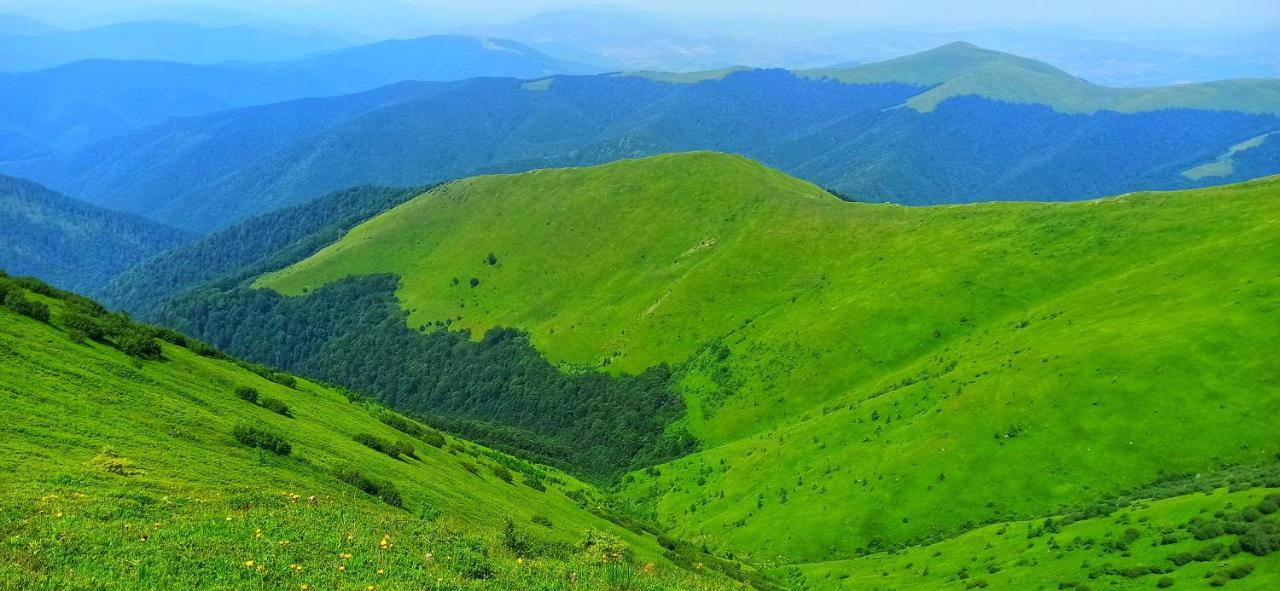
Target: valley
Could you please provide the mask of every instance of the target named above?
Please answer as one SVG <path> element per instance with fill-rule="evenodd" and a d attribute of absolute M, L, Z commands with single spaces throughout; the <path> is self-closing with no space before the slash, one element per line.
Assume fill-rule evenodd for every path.
<path fill-rule="evenodd" d="M 9 0 L 0 15 L 0 591 L 219 589 L 233 591 L 1017 591 L 1275 590 L 1280 587 L 1280 11 L 1262 0 L 1151 4 L 1120 0 L 1045 3 L 670 2 L 637 0 L 594 6 L 521 0 L 442 3 L 419 0 Z"/>

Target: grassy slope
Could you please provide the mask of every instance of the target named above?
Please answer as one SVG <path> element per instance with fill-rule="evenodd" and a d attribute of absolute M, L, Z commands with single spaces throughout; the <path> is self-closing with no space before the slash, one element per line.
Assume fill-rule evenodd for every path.
<path fill-rule="evenodd" d="M 1275 97 L 1280 90 L 1280 81 L 1269 79 L 1244 79 L 1148 88 L 1115 88 L 1096 85 L 1034 60 L 980 48 L 964 43 L 954 43 L 931 50 L 883 62 L 846 68 L 803 71 L 801 75 L 850 83 L 900 82 L 935 87 L 907 101 L 908 106 L 927 113 L 947 99 L 955 96 L 976 95 L 1009 102 L 1046 104 L 1064 113 L 1089 113 L 1106 110 L 1129 113 L 1174 108 L 1239 111 L 1249 113 L 1279 113 L 1280 103 Z"/>
<path fill-rule="evenodd" d="M 787 577 L 796 588 L 843 590 L 881 588 L 902 591 L 971 588 L 981 580 L 995 589 L 1059 589 L 1063 583 L 1084 583 L 1091 588 L 1120 589 L 1154 589 L 1162 575 L 1174 580 L 1174 589 L 1208 587 L 1206 573 L 1219 572 L 1244 563 L 1255 567 L 1250 575 L 1225 586 L 1231 589 L 1274 589 L 1280 586 L 1280 552 L 1259 558 L 1245 553 L 1204 562 L 1193 562 L 1163 574 L 1148 574 L 1131 577 L 1113 574 L 1099 574 L 1096 579 L 1088 575 L 1110 566 L 1120 569 L 1151 566 L 1174 567 L 1165 560 L 1176 553 L 1195 552 L 1213 544 L 1231 544 L 1235 536 L 1200 541 L 1175 528 L 1194 518 L 1256 505 L 1265 495 L 1276 494 L 1276 489 L 1258 488 L 1233 492 L 1221 488 L 1211 494 L 1195 494 L 1154 501 L 1142 501 L 1108 516 L 1079 521 L 1062 527 L 1059 533 L 1029 537 L 1029 533 L 1042 522 L 1015 522 L 990 525 L 932 545 L 913 547 L 894 553 L 882 553 L 856 559 L 781 568 L 775 574 Z M 1140 536 L 1123 550 L 1106 548 L 1107 542 L 1118 542 L 1129 528 Z M 1178 541 L 1164 544 L 1164 536 L 1172 532 Z M 968 576 L 957 576 L 963 570 Z"/>
<path fill-rule="evenodd" d="M 571 570 L 592 586 L 604 586 L 604 576 L 632 578 L 635 572 L 610 572 L 575 554 L 516 561 L 519 556 L 498 547 L 496 533 L 507 516 L 522 530 L 549 542 L 576 543 L 588 527 L 624 538 L 641 562 L 658 561 L 657 574 L 637 575 L 658 587 L 719 586 L 686 575 L 660 558 L 656 541 L 615 526 L 580 507 L 563 493 L 588 487 L 550 469 L 547 492 L 497 479 L 479 447 L 450 438 L 451 448 L 438 449 L 413 439 L 419 459 L 392 459 L 353 442 L 351 436 L 365 432 L 392 439 L 407 439 L 337 392 L 305 380 L 294 390 L 269 382 L 229 362 L 211 359 L 165 344 L 165 360 L 140 363 L 101 343 L 73 344 L 59 327 L 32 321 L 0 306 L 0 480 L 0 520 L 7 539 L 0 551 L 0 589 L 173 588 L 224 586 L 243 588 L 365 588 L 417 588 L 442 578 L 441 588 L 567 587 Z M 352 465 L 369 477 L 395 482 L 404 496 L 406 510 L 394 509 L 334 479 L 332 469 Z M 293 455 L 281 458 L 239 445 L 229 433 L 237 423 L 268 424 L 293 443 Z M 245 384 L 286 402 L 294 417 L 287 418 L 237 399 L 231 390 Z M 495 574 L 485 581 L 467 577 L 467 567 L 488 562 Z M 136 473 L 127 476 L 104 469 L 103 460 L 127 463 Z M 392 551 L 379 550 L 378 541 L 386 534 L 395 542 Z M 532 524 L 534 514 L 550 518 L 551 528 Z M 52 305 L 57 324 L 61 302 L 30 295 Z M 478 475 L 465 470 L 463 461 L 480 465 Z M 345 551 L 356 555 L 346 562 L 338 555 Z M 119 460 L 99 454 L 110 448 Z M 245 568 L 248 559 L 265 568 Z"/>
<path fill-rule="evenodd" d="M 626 493 L 687 535 L 705 534 L 712 545 L 799 560 L 837 558 L 878 538 L 894 542 L 1001 516 L 1039 514 L 1152 480 L 1160 470 L 1199 472 L 1227 462 L 1256 462 L 1273 454 L 1280 402 L 1269 395 L 1280 382 L 1276 368 L 1263 362 L 1276 345 L 1275 303 L 1280 263 L 1280 180 L 1272 178 L 1229 187 L 1064 204 L 1006 203 L 926 208 L 844 203 L 814 187 L 733 156 L 699 153 L 629 161 L 598 167 L 472 179 L 448 186 L 370 221 L 307 261 L 259 281 L 265 286 L 295 295 L 345 275 L 391 271 L 404 277 L 400 295 L 413 324 L 455 317 L 454 327 L 516 326 L 531 331 L 534 342 L 554 360 L 632 371 L 660 362 L 686 363 L 680 382 L 691 410 L 689 427 L 710 449 L 662 468 L 659 478 L 639 475 Z M 943 491 L 926 491 L 945 472 Z M 490 250 L 498 256 L 496 267 L 483 262 Z"/>

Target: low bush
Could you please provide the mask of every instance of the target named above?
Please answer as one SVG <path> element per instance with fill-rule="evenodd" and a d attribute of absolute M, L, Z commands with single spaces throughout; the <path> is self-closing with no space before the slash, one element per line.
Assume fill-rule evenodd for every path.
<path fill-rule="evenodd" d="M 1256 522 L 1238 539 L 1241 549 L 1256 556 L 1266 556 L 1280 549 L 1280 524 L 1272 522 Z"/>
<path fill-rule="evenodd" d="M 494 465 L 489 467 L 493 474 L 505 482 L 509 483 L 513 482 L 513 477 L 510 471 L 502 466 Z"/>
<path fill-rule="evenodd" d="M 289 455 L 292 450 L 290 444 L 279 435 L 262 428 L 243 424 L 234 427 L 233 434 L 237 441 L 244 445 L 269 451 L 278 455 Z"/>
<path fill-rule="evenodd" d="M 372 496 L 377 497 L 389 505 L 397 507 L 403 507 L 403 500 L 397 486 L 389 481 L 376 481 L 369 478 L 354 468 L 347 467 L 337 471 L 335 475 L 339 480 L 356 488 Z"/>
<path fill-rule="evenodd" d="M 535 515 L 531 518 L 533 523 L 541 526 L 549 528 L 554 527 L 550 519 L 542 515 Z"/>
<path fill-rule="evenodd" d="M 240 386 L 235 389 L 235 395 L 239 398 L 245 401 L 256 404 L 260 393 L 254 388 L 246 386 Z"/>
<path fill-rule="evenodd" d="M 104 340 L 106 335 L 104 329 L 97 319 L 84 313 L 69 310 L 64 312 L 61 316 L 62 323 L 68 331 L 77 331 L 85 337 L 96 341 L 100 341 Z"/>
<path fill-rule="evenodd" d="M 161 347 L 149 333 L 135 326 L 127 329 L 114 339 L 118 349 L 128 355 L 145 360 L 155 360 L 161 358 Z"/>
<path fill-rule="evenodd" d="M 271 411 L 286 417 L 292 417 L 288 407 L 284 402 L 275 398 L 265 397 L 260 399 L 260 405 L 264 408 Z"/>
<path fill-rule="evenodd" d="M 3 302 L 6 306 L 14 312 L 37 320 L 43 322 L 48 322 L 50 317 L 49 307 L 41 302 L 29 299 L 18 289 L 10 289 L 4 297 Z"/>

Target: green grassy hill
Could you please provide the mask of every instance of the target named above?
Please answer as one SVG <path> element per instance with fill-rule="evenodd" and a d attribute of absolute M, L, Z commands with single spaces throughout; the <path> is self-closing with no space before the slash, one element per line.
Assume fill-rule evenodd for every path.
<path fill-rule="evenodd" d="M 949 98 L 971 95 L 1015 103 L 1046 104 L 1063 113 L 1093 113 L 1104 110 L 1132 113 L 1176 108 L 1237 111 L 1249 113 L 1280 113 L 1280 81 L 1273 79 L 1244 79 L 1148 88 L 1119 88 L 1096 85 L 1038 61 L 959 42 L 896 59 L 840 69 L 804 70 L 801 75 L 858 84 L 894 82 L 934 87 L 907 101 L 907 106 L 927 113 Z"/>
<path fill-rule="evenodd" d="M 697 152 L 620 162 L 603 166 L 476 178 L 445 185 L 367 222 L 310 259 L 259 280 L 258 286 L 298 296 L 350 275 L 394 273 L 402 278 L 398 295 L 413 327 L 447 319 L 477 335 L 496 325 L 527 329 L 535 346 L 556 363 L 632 373 L 662 362 L 676 364 L 676 383 L 690 410 L 685 424 L 705 450 L 629 478 L 622 494 L 668 527 L 719 550 L 746 553 L 759 562 L 795 563 L 837 559 L 999 521 L 1048 516 L 1178 473 L 1213 473 L 1229 466 L 1271 462 L 1277 450 L 1280 370 L 1267 361 L 1280 333 L 1275 304 L 1280 286 L 1280 178 L 1186 192 L 1133 194 L 1081 203 L 1004 203 L 922 208 L 842 202 L 816 187 L 735 156 Z"/>
<path fill-rule="evenodd" d="M 0 465 L 0 526 L 6 534 L 0 549 L 0 589 L 149 589 L 174 588 L 351 589 L 735 589 L 722 575 L 699 576 L 676 567 L 650 532 L 627 530 L 602 517 L 595 490 L 558 471 L 527 463 L 401 420 L 401 429 L 392 429 L 396 414 L 329 387 L 240 363 L 176 334 L 135 325 L 84 300 L 34 281 L 0 278 Z M 281 436 L 292 448 L 284 456 L 248 445 L 243 426 Z M 408 445 L 398 453 L 376 451 L 354 440 L 361 436 Z M 241 398 L 240 388 L 255 389 L 257 402 Z"/>

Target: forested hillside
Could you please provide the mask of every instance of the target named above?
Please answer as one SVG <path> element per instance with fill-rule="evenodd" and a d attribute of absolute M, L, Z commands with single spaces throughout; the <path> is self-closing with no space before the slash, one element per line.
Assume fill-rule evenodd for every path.
<path fill-rule="evenodd" d="M 130 266 L 161 251 L 178 246 L 192 239 L 188 233 L 129 214 L 97 208 L 51 191 L 39 185 L 22 179 L 0 176 L 0 266 L 16 273 L 36 275 L 62 287 L 95 292 L 111 278 Z"/>
<path fill-rule="evenodd" d="M 123 208 L 196 231 L 216 230 L 242 219 L 346 187 L 368 183 L 397 186 L 430 184 L 478 174 L 524 171 L 541 167 L 593 165 L 621 158 L 703 149 L 740 153 L 856 200 L 927 204 L 1019 199 L 1074 200 L 1145 189 L 1174 189 L 1243 180 L 1280 171 L 1270 133 L 1280 128 L 1269 82 L 1209 85 L 1202 89 L 1150 91 L 1161 100 L 1136 99 L 1112 109 L 1091 87 L 1073 95 L 1095 107 L 1068 110 L 1041 96 L 1013 97 L 995 93 L 1037 69 L 1022 65 L 1030 60 L 970 48 L 949 46 L 920 55 L 932 77 L 893 74 L 903 67 L 842 83 L 835 72 L 724 71 L 696 82 L 659 76 L 559 76 L 533 81 L 479 79 L 445 85 L 402 87 L 401 92 L 344 96 L 173 121 L 62 156 L 1 164 L 0 169 L 34 178 L 102 205 Z M 969 70 L 1017 63 L 1016 75 L 989 74 L 963 91 L 936 98 L 940 79 L 967 80 Z M 1233 147 L 1263 136 L 1261 147 L 1237 153 L 1234 166 L 1211 178 L 1182 173 L 1215 163 Z M 928 96 L 929 108 L 900 108 Z M 955 60 L 966 68 L 944 68 Z"/>

